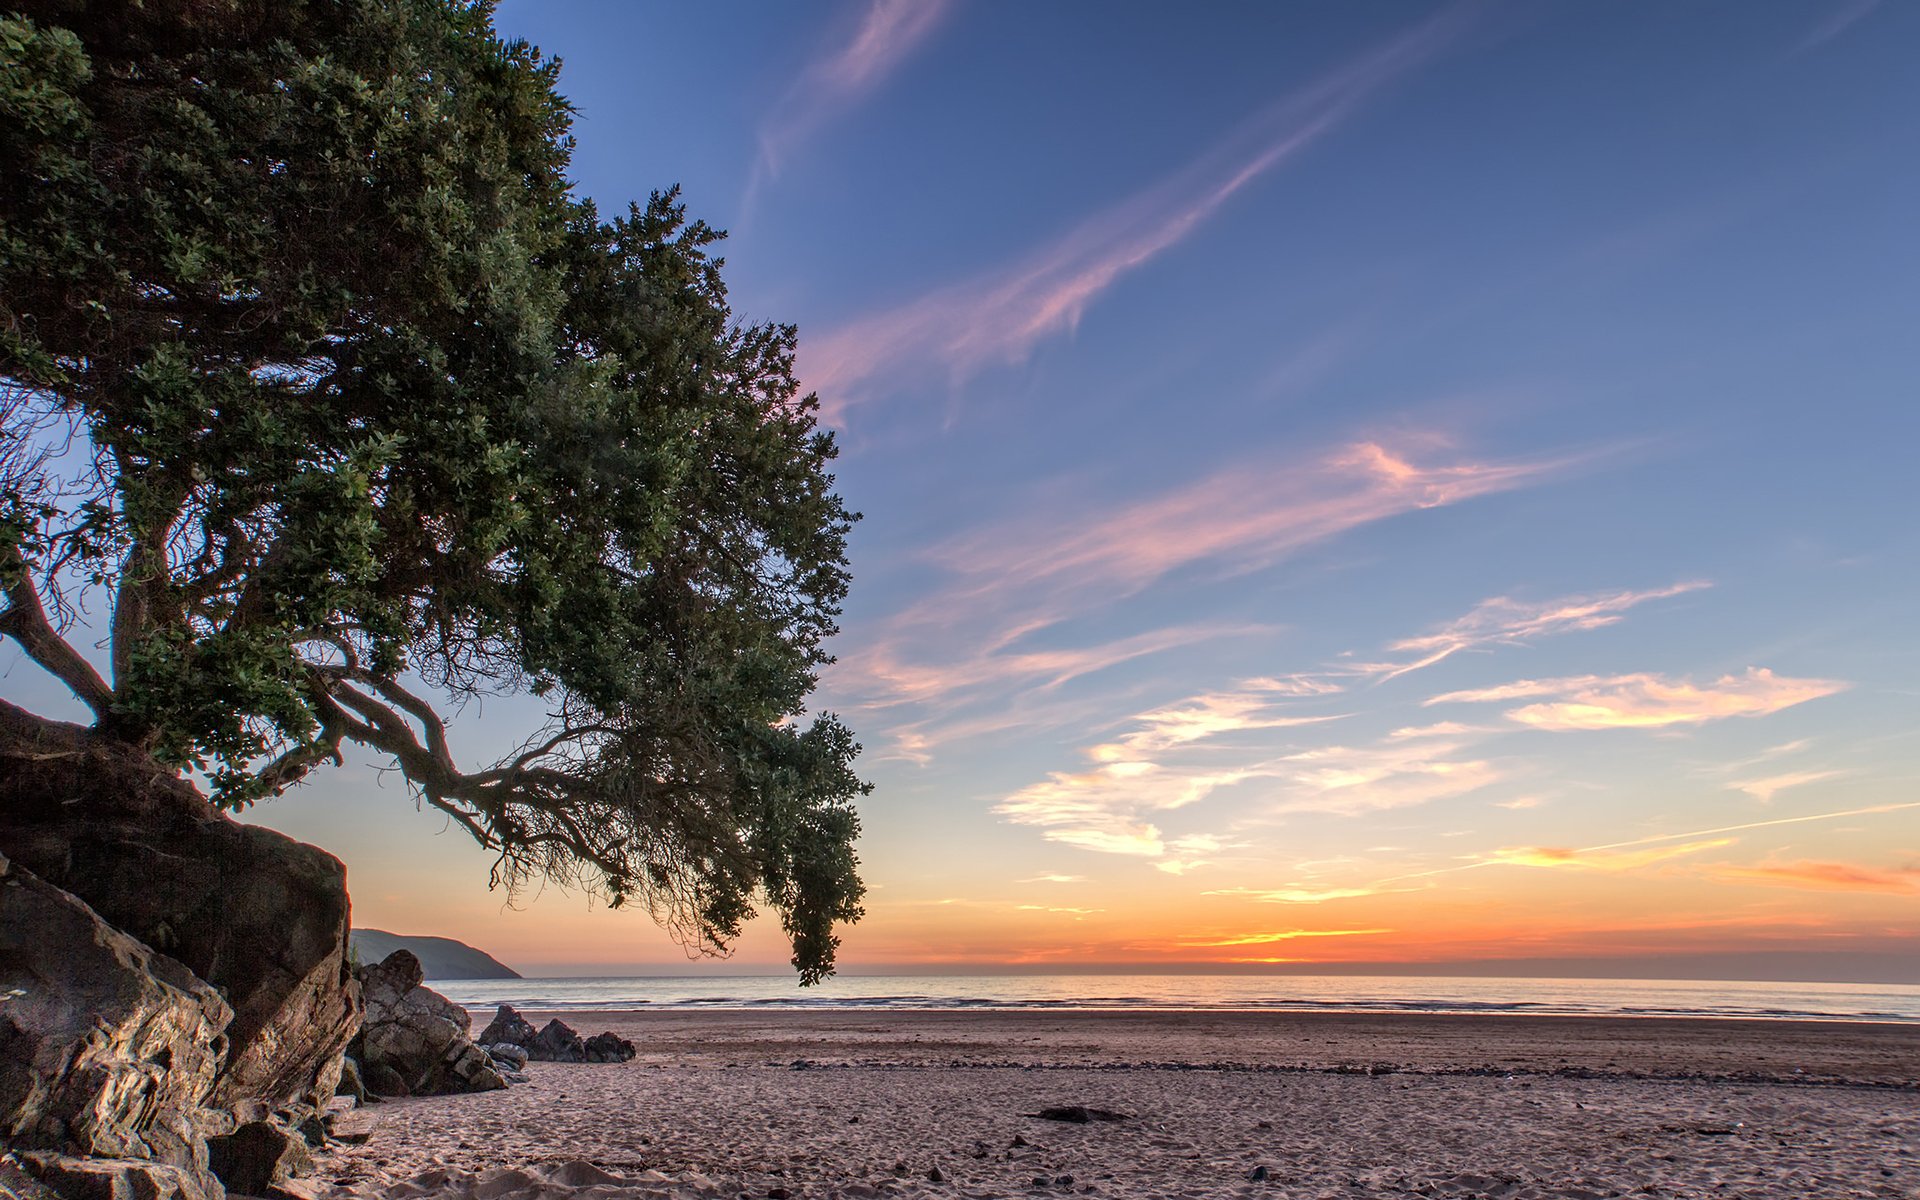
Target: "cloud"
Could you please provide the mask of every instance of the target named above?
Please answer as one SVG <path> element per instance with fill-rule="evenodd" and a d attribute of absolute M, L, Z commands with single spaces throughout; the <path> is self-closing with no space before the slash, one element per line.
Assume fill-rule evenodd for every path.
<path fill-rule="evenodd" d="M 1836 5 L 1826 10 L 1826 15 L 1806 36 L 1796 48 L 1796 53 L 1805 53 L 1841 35 L 1858 22 L 1870 15 L 1880 4 L 1880 0 L 1851 0 L 1850 3 Z"/>
<path fill-rule="evenodd" d="M 1155 760 L 1171 750 L 1193 750 L 1196 744 L 1232 733 L 1290 728 L 1336 718 L 1291 716 L 1274 711 L 1275 698 L 1299 697 L 1301 689 L 1285 681 L 1259 677 L 1230 690 L 1196 695 L 1142 712 L 1129 720 L 1136 727 L 1114 740 L 1090 746 L 1083 752 L 1095 765 L 1080 772 L 1059 771 L 1006 797 L 993 811 L 1016 823 L 1041 827 L 1049 840 L 1105 852 L 1165 858 L 1158 868 L 1176 875 L 1207 864 L 1207 857 L 1235 844 L 1215 834 L 1190 834 L 1168 841 L 1150 820 L 1151 815 L 1187 807 L 1223 787 L 1272 774 L 1272 764 L 1261 763 L 1225 768 L 1195 762 L 1165 764 Z"/>
<path fill-rule="evenodd" d="M 802 377 L 822 396 L 824 419 L 840 420 L 846 406 L 867 397 L 861 386 L 876 376 L 935 364 L 962 378 L 989 364 L 1022 362 L 1040 340 L 1074 329 L 1088 306 L 1119 279 L 1187 238 L 1244 188 L 1329 134 L 1385 88 L 1444 49 L 1459 34 L 1463 9 L 1447 10 L 1277 101 L 1182 170 L 1092 218 L 1016 263 L 901 305 L 813 340 L 802 352 Z"/>
<path fill-rule="evenodd" d="M 1499 462 L 1448 452 L 1444 436 L 1408 434 L 1394 447 L 1374 441 L 1335 447 L 1295 460 L 1249 462 L 1146 498 L 1103 509 L 1071 511 L 1048 507 L 1044 518 L 1000 522 L 931 548 L 925 556 L 944 575 L 928 592 L 884 621 L 849 632 L 840 643 L 840 659 L 823 676 L 823 700 L 843 709 L 913 709 L 889 731 L 891 756 L 925 764 L 944 741 L 1035 724 L 1029 706 L 1037 694 L 1122 663 L 1219 638 L 1251 639 L 1279 632 L 1271 626 L 1197 623 L 1146 631 L 1088 646 L 1049 645 L 1058 630 L 1115 606 L 1176 572 L 1204 571 L 1221 576 L 1260 570 L 1365 524 L 1531 485 L 1570 467 L 1578 458 Z M 1278 699 L 1337 695 L 1357 677 L 1352 667 L 1245 681 L 1238 690 Z M 1160 713 L 1158 729 L 1135 731 L 1142 739 L 1177 739 L 1182 718 L 1200 727 L 1231 712 Z M 1231 697 L 1194 700 L 1195 705 L 1256 703 Z"/>
<path fill-rule="evenodd" d="M 1299 697 L 1300 692 L 1275 680 L 1249 680 L 1238 690 L 1202 694 L 1132 717 L 1138 727 L 1112 742 L 1090 747 L 1085 753 L 1097 762 L 1137 761 L 1188 743 L 1244 731 L 1289 728 L 1338 720 L 1340 715 L 1300 716 L 1274 712 L 1273 697 Z"/>
<path fill-rule="evenodd" d="M 1190 940 L 1180 943 L 1186 948 L 1219 948 L 1270 944 L 1306 938 L 1365 936 L 1391 934 L 1396 930 L 1382 928 L 1360 929 L 1308 930 L 1298 929 L 1274 932 L 1253 933 L 1220 938 L 1216 940 Z"/>
<path fill-rule="evenodd" d="M 1567 868 L 1615 872 L 1631 870 L 1733 844 L 1737 839 L 1719 838 L 1635 850 L 1575 849 L 1544 847 L 1504 847 L 1495 851 L 1483 861 L 1489 864 L 1543 868 Z"/>
<path fill-rule="evenodd" d="M 900 633 L 846 654 L 831 674 L 835 688 L 866 707 L 882 707 L 911 702 L 953 698 L 976 689 L 1013 685 L 1046 689 L 1137 659 L 1225 636 L 1244 635 L 1265 631 L 1243 625 L 1192 625 L 1159 629 L 1091 646 L 1023 649 L 991 643 L 976 645 L 968 656 L 945 662 L 916 661 L 906 656 L 920 641 Z"/>
<path fill-rule="evenodd" d="M 1649 601 L 1663 599 L 1712 586 L 1706 581 L 1687 581 L 1663 588 L 1643 591 L 1626 590 L 1594 595 L 1575 595 L 1542 602 L 1522 602 L 1503 596 L 1490 598 L 1433 633 L 1390 643 L 1389 650 L 1414 652 L 1418 657 L 1407 662 L 1374 664 L 1371 669 L 1384 681 L 1437 664 L 1461 652 L 1501 645 L 1523 645 L 1537 638 L 1602 628 L 1620 622 L 1628 609 Z"/>
<path fill-rule="evenodd" d="M 791 152 L 827 121 L 882 84 L 935 30 L 952 8 L 951 0 L 871 0 L 850 40 L 806 67 L 760 130 L 760 155 L 749 190 L 750 197 L 766 177 L 777 176 Z"/>
<path fill-rule="evenodd" d="M 1319 904 L 1343 899 L 1358 898 L 1411 890 L 1402 888 L 1392 889 L 1373 887 L 1351 887 L 1318 889 L 1299 887 L 1271 889 L 1236 888 L 1206 891 L 1204 895 L 1246 898 L 1262 903 L 1307 904 Z"/>
<path fill-rule="evenodd" d="M 1134 856 L 1159 857 L 1170 849 L 1159 828 L 1147 819 L 1151 814 L 1179 809 L 1201 800 L 1218 788 L 1253 777 L 1258 772 L 1242 769 L 1208 773 L 1168 769 L 1152 762 L 1117 762 L 1103 764 L 1085 772 L 1051 772 L 1046 780 L 1016 791 L 993 809 L 1015 823 L 1040 827 L 1049 840 L 1090 850 Z"/>
<path fill-rule="evenodd" d="M 1473 792 L 1505 778 L 1505 771 L 1488 760 L 1459 757 L 1469 744 L 1464 740 L 1395 738 L 1365 746 L 1326 746 L 1284 757 L 1290 793 L 1280 804 L 1281 810 L 1352 814 L 1413 806 Z"/>
<path fill-rule="evenodd" d="M 1735 882 L 1818 890 L 1860 891 L 1908 894 L 1920 893 L 1920 867 L 1911 866 L 1888 869 L 1879 869 L 1843 863 L 1811 861 L 1799 861 L 1790 863 L 1766 864 L 1749 867 L 1727 867 L 1715 872 L 1716 878 Z"/>
<path fill-rule="evenodd" d="M 1391 884 L 1501 865 L 1554 865 L 1545 861 L 1513 864 L 1510 858 L 1530 851 L 1546 859 L 1561 856 L 1583 857 L 1588 859 L 1611 852 L 1691 839 L 1702 839 L 1752 830 L 1920 809 L 1920 800 L 1786 817 L 1642 837 L 1570 850 L 1534 847 L 1508 849 L 1511 853 L 1509 860 L 1499 857 L 1500 852 L 1462 864 L 1402 874 L 1367 885 L 1376 888 Z"/>
<path fill-rule="evenodd" d="M 1042 874 L 1015 881 L 1022 883 L 1074 884 L 1087 882 L 1087 877 L 1082 875 L 1054 874 Z"/>
<path fill-rule="evenodd" d="M 1561 731 L 1621 728 L 1657 728 L 1737 717 L 1762 716 L 1846 689 L 1846 682 L 1780 677 L 1763 668 L 1750 668 L 1742 675 L 1729 675 L 1703 685 L 1647 673 L 1608 677 L 1590 676 L 1519 682 L 1491 688 L 1448 693 L 1428 699 L 1424 704 L 1496 702 L 1531 697 L 1553 697 L 1552 701 L 1508 710 L 1505 714 L 1509 720 L 1541 729 Z"/>
<path fill-rule="evenodd" d="M 1847 772 L 1839 770 L 1817 770 L 1785 773 L 1763 777 L 1729 782 L 1727 787 L 1749 794 L 1764 803 L 1770 803 L 1777 792 L 1788 789 L 1844 776 Z"/>
<path fill-rule="evenodd" d="M 983 581 L 981 591 L 1011 586 L 1050 587 L 1072 592 L 1131 593 L 1181 569 L 1208 563 L 1231 573 L 1258 570 L 1357 527 L 1422 509 L 1437 508 L 1535 483 L 1572 465 L 1567 459 L 1507 462 L 1417 461 L 1409 450 L 1371 441 L 1344 446 L 1303 462 L 1281 464 L 1268 460 L 1228 469 L 1191 484 L 1090 519 L 1077 513 L 1071 521 L 1037 528 L 1029 522 L 993 528 L 936 549 L 933 557 L 953 572 Z"/>

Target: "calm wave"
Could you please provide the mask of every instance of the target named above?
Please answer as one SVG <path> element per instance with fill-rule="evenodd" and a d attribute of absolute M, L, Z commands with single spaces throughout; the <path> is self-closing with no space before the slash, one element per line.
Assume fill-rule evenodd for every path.
<path fill-rule="evenodd" d="M 937 976 L 838 977 L 812 989 L 800 989 L 791 975 L 729 978 L 651 977 L 432 981 L 433 988 L 476 1012 L 503 1003 L 530 1010 L 714 1009 L 1097 1010 L 1249 1010 L 1727 1017 L 1754 1019 L 1822 1018 L 1861 1021 L 1920 1021 L 1920 985 L 1314 976 L 1281 977 L 1169 975 Z"/>

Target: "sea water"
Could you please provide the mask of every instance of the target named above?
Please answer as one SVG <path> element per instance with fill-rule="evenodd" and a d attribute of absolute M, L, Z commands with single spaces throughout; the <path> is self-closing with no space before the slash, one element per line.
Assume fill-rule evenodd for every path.
<path fill-rule="evenodd" d="M 432 988 L 478 1013 L 503 1003 L 531 1010 L 728 1009 L 1200 1011 L 1204 1010 L 1390 1012 L 1691 1017 L 1920 1022 L 1920 986 L 1814 983 L 1349 976 L 1064 975 L 838 976 L 812 988 L 800 988 L 793 976 L 550 978 L 431 981 Z"/>

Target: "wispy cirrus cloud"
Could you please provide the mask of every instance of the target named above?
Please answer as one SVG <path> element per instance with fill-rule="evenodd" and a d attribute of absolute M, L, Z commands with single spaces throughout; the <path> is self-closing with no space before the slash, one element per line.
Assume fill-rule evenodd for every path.
<path fill-rule="evenodd" d="M 1729 782 L 1727 786 L 1731 789 L 1743 792 L 1765 803 L 1770 803 L 1776 794 L 1785 790 L 1842 777 L 1848 772 L 1839 770 L 1813 770 L 1790 772 Z"/>
<path fill-rule="evenodd" d="M 1849 0 L 1849 2 L 1833 5 L 1826 10 L 1822 20 L 1811 30 L 1796 48 L 1796 53 L 1804 53 L 1838 37 L 1869 15 L 1880 6 L 1881 0 Z"/>
<path fill-rule="evenodd" d="M 1271 944 L 1307 938 L 1373 936 L 1394 933 L 1390 928 L 1363 928 L 1359 929 L 1330 929 L 1326 930 L 1294 929 L 1281 931 L 1249 933 L 1208 939 L 1193 939 L 1181 941 L 1180 945 L 1189 948 L 1220 948 Z"/>
<path fill-rule="evenodd" d="M 826 123 L 880 85 L 925 42 L 953 9 L 952 0 L 869 0 L 859 22 L 847 40 L 807 65 L 762 125 L 759 133 L 760 153 L 749 188 L 749 198 L 767 178 L 777 176 L 794 150 Z"/>
<path fill-rule="evenodd" d="M 1576 869 L 1602 871 L 1628 871 L 1734 844 L 1737 838 L 1714 838 L 1676 844 L 1651 846 L 1637 849 L 1579 849 L 1548 847 L 1504 847 L 1496 850 L 1484 860 L 1486 864 L 1557 869 Z"/>
<path fill-rule="evenodd" d="M 1770 863 L 1747 867 L 1729 866 L 1715 872 L 1715 877 L 1725 881 L 1817 890 L 1858 891 L 1900 894 L 1920 893 L 1920 866 L 1905 866 L 1893 868 L 1876 868 L 1838 862 L 1801 860 L 1787 863 Z"/>
<path fill-rule="evenodd" d="M 1494 762 L 1468 753 L 1475 740 L 1443 726 L 1424 736 L 1413 730 L 1400 730 L 1374 743 L 1355 746 L 1326 746 L 1288 755 L 1279 761 L 1287 787 L 1274 806 L 1280 811 L 1352 815 L 1420 805 L 1477 791 L 1507 778 L 1507 770 Z"/>
<path fill-rule="evenodd" d="M 1261 775 L 1260 767 L 1208 771 L 1189 768 L 1168 768 L 1149 761 L 1109 762 L 1081 772 L 1051 772 L 1046 779 L 1020 789 L 996 805 L 994 811 L 1015 823 L 1039 827 L 1048 840 L 1087 850 L 1153 858 L 1177 852 L 1151 818 L 1197 803 L 1218 789 Z"/>
<path fill-rule="evenodd" d="M 1540 638 L 1603 628 L 1621 622 L 1629 609 L 1650 601 L 1665 599 L 1712 586 L 1707 581 L 1689 581 L 1651 590 L 1625 590 L 1589 595 L 1574 595 L 1534 603 L 1501 596 L 1490 598 L 1436 631 L 1390 643 L 1388 649 L 1417 655 L 1409 661 L 1374 664 L 1369 668 L 1385 681 L 1429 667 L 1460 653 L 1490 647 L 1523 645 Z"/>
<path fill-rule="evenodd" d="M 1547 701 L 1507 710 L 1504 715 L 1511 721 L 1545 730 L 1566 731 L 1630 728 L 1653 729 L 1702 723 L 1734 717 L 1758 717 L 1836 693 L 1849 686 L 1841 681 L 1782 677 L 1765 668 L 1749 668 L 1743 675 L 1728 675 L 1704 684 L 1647 673 L 1607 677 L 1593 676 L 1522 681 L 1490 688 L 1452 692 L 1430 698 L 1424 704 L 1501 702 L 1517 699 L 1551 697 Z"/>
<path fill-rule="evenodd" d="M 1355 887 L 1318 888 L 1295 886 L 1271 889 L 1239 887 L 1206 891 L 1204 895 L 1243 898 L 1262 903 L 1310 905 L 1414 890 L 1409 888 Z"/>
<path fill-rule="evenodd" d="M 935 366 L 962 378 L 988 364 L 1021 362 L 1042 339 L 1073 329 L 1090 304 L 1120 278 L 1186 239 L 1239 192 L 1333 131 L 1391 84 L 1447 48 L 1465 27 L 1465 9 L 1455 6 L 1280 98 L 1184 169 L 1111 208 L 1017 262 L 818 337 L 802 352 L 802 378 L 823 397 L 823 417 L 838 421 L 848 406 L 866 397 L 861 386 L 882 374 Z"/>
<path fill-rule="evenodd" d="M 1076 595 L 1135 591 L 1179 569 L 1205 564 L 1230 573 L 1260 569 L 1358 527 L 1409 512 L 1441 507 L 1538 483 L 1577 464 L 1572 457 L 1493 462 L 1461 457 L 1419 461 L 1411 450 L 1371 440 L 1341 447 L 1305 461 L 1248 463 L 1090 519 L 1039 529 L 1027 523 L 988 529 L 934 549 L 933 558 L 961 576 L 982 580 L 980 591 L 1014 585 L 1056 589 Z M 1426 448 L 1444 447 L 1446 440 L 1429 436 Z"/>
<path fill-rule="evenodd" d="M 1400 443 L 1360 442 L 1289 460 L 1242 464 L 1147 498 L 1105 508 L 1055 509 L 1049 519 L 1000 522 L 932 547 L 924 556 L 944 576 L 919 600 L 863 631 L 864 639 L 845 646 L 823 682 L 836 705 L 912 713 L 894 726 L 895 754 L 922 762 L 958 732 L 992 730 L 1027 720 L 1009 715 L 1018 702 L 1111 666 L 1220 638 L 1247 641 L 1278 632 L 1270 627 L 1197 623 L 1166 627 L 1080 647 L 1049 645 L 1061 623 L 1110 609 L 1179 572 L 1202 572 L 1221 577 L 1261 570 L 1371 523 L 1537 484 L 1576 466 L 1579 456 L 1493 462 L 1452 451 L 1445 437 L 1406 435 Z M 1263 686 L 1275 695 L 1332 695 L 1359 676 L 1351 665 L 1272 678 Z M 1169 712 L 1158 729 L 1136 731 L 1144 740 L 1178 738 L 1181 713 Z M 1223 714 L 1197 712 L 1183 715 L 1194 732 Z"/>
<path fill-rule="evenodd" d="M 1113 741 L 1092 746 L 1086 753 L 1097 762 L 1137 761 L 1192 742 L 1240 732 L 1288 728 L 1340 719 L 1338 714 L 1301 716 L 1277 709 L 1277 699 L 1324 694 L 1291 681 L 1254 678 L 1231 690 L 1201 694 L 1139 714 L 1133 720 L 1137 727 Z"/>

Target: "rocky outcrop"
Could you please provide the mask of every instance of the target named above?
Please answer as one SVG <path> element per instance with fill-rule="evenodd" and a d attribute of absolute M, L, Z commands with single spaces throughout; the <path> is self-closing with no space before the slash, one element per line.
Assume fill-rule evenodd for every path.
<path fill-rule="evenodd" d="M 510 1005 L 501 1005 L 492 1021 L 478 1038 L 496 1060 L 519 1069 L 528 1060 L 570 1063 L 613 1063 L 629 1061 L 637 1055 L 636 1046 L 630 1041 L 607 1031 L 586 1039 L 556 1017 L 538 1031 Z M 514 1063 L 506 1051 L 517 1047 L 521 1052 L 519 1063 Z"/>
<path fill-rule="evenodd" d="M 629 1061 L 636 1056 L 637 1050 L 633 1043 L 610 1032 L 604 1032 L 584 1039 L 584 1061 L 591 1063 L 613 1063 Z"/>
<path fill-rule="evenodd" d="M 200 1131 L 201 1106 L 213 1092 L 222 1063 L 231 1011 L 218 993 L 184 967 L 107 924 L 85 903 L 0 856 L 0 1136 L 19 1149 L 44 1152 L 24 1159 L 62 1194 L 220 1196 L 220 1186 L 210 1174 Z M 118 1160 L 118 1164 L 86 1165 L 89 1158 Z"/>
<path fill-rule="evenodd" d="M 489 1046 L 502 1043 L 525 1047 L 532 1043 L 537 1033 L 535 1027 L 521 1016 L 511 1005 L 499 1005 L 496 1015 L 477 1039 L 479 1043 Z"/>
<path fill-rule="evenodd" d="M 210 1192 L 195 1174 L 173 1166 L 138 1160 L 84 1158 L 46 1153 L 27 1153 L 19 1161 L 39 1190 L 22 1189 L 22 1200 L 41 1200 L 43 1193 L 47 1200 L 219 1200 L 222 1196 L 216 1183 Z"/>
<path fill-rule="evenodd" d="M 471 1024 L 468 1011 L 422 985 L 420 963 L 409 951 L 398 950 L 380 963 L 359 971 L 365 1010 L 363 1029 L 351 1048 L 367 1089 L 382 1095 L 414 1095 L 495 1090 L 508 1085 L 487 1053 L 467 1037 Z"/>
<path fill-rule="evenodd" d="M 174 959 L 220 991 L 233 1009 L 228 1052 L 209 1101 L 229 1109 L 246 1101 L 321 1106 L 334 1094 L 341 1054 L 358 1024 L 357 986 L 346 963 L 349 908 L 342 863 L 329 854 L 263 828 L 238 824 L 217 811 L 188 784 L 136 750 L 74 725 L 43 721 L 0 701 L 0 853 L 83 901 L 113 927 Z"/>
<path fill-rule="evenodd" d="M 585 1049 L 583 1039 L 572 1028 L 556 1018 L 543 1027 L 527 1047 L 530 1057 L 539 1061 L 576 1063 L 585 1061 Z"/>

